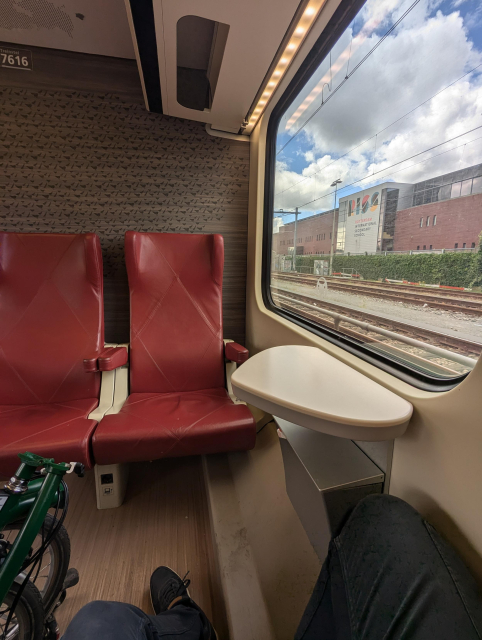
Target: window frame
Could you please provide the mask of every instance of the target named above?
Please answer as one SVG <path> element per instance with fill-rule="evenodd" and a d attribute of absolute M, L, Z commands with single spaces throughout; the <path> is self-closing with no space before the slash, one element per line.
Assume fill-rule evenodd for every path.
<path fill-rule="evenodd" d="M 299 315 L 281 308 L 274 303 L 271 293 L 271 256 L 273 240 L 273 218 L 276 157 L 276 141 L 279 123 L 285 112 L 316 69 L 326 57 L 331 49 L 364 5 L 367 0 L 342 0 L 316 42 L 309 52 L 270 114 L 266 136 L 265 173 L 263 219 L 261 286 L 263 302 L 266 308 L 281 317 L 306 330 L 374 366 L 417 388 L 432 392 L 438 392 L 451 390 L 466 378 L 469 373 L 449 379 L 443 379 L 416 371 L 405 364 L 380 354 L 376 354 L 364 345 L 336 330 L 321 326 Z"/>

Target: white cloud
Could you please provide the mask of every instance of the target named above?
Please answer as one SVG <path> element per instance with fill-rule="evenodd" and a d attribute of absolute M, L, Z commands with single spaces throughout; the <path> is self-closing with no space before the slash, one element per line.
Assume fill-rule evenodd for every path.
<path fill-rule="evenodd" d="M 392 178 L 401 182 L 413 182 L 482 162 L 482 129 L 390 169 L 395 163 L 482 125 L 482 68 L 450 87 L 446 87 L 482 62 L 482 53 L 476 49 L 468 37 L 462 17 L 456 10 L 445 16 L 440 10 L 430 14 L 440 3 L 436 0 L 423 0 L 320 110 L 291 144 L 295 148 L 300 147 L 309 166 L 299 173 L 289 168 L 289 146 L 279 157 L 276 182 L 277 206 L 287 209 L 318 199 L 309 209 L 320 210 L 332 207 L 331 196 L 319 197 L 334 191 L 329 185 L 339 176 L 346 185 L 374 173 L 373 180 L 365 180 L 359 184 L 360 188 Z M 408 2 L 399 3 L 394 0 L 369 0 L 362 11 L 363 20 L 381 19 L 385 10 L 391 11 L 391 21 L 397 19 L 409 6 Z M 323 63 L 289 114 L 284 119 L 285 123 L 329 69 L 329 60 Z M 354 67 L 378 41 L 386 26 L 361 43 L 350 63 Z M 339 42 L 332 53 L 332 62 L 336 61 L 349 44 L 352 36 L 350 31 Z M 292 135 L 313 109 L 313 105 L 289 131 Z M 343 68 L 333 79 L 333 90 L 344 78 Z M 438 92 L 442 92 L 407 116 L 403 116 Z M 318 108 L 321 101 L 319 97 L 314 104 Z M 403 118 L 389 127 L 397 118 Z M 361 145 L 341 158 L 357 145 Z M 330 93 L 325 89 L 325 99 Z"/>

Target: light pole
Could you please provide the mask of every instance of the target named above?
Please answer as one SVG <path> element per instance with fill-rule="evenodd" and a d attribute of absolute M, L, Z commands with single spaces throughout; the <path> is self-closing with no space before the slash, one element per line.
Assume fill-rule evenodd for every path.
<path fill-rule="evenodd" d="M 296 271 L 296 266 L 297 246 L 297 229 L 298 211 L 298 207 L 296 207 L 295 210 L 295 214 L 294 235 L 294 245 L 293 266 L 293 271 L 297 272 Z"/>
<path fill-rule="evenodd" d="M 329 271 L 329 275 L 332 275 L 333 269 L 333 260 L 335 241 L 335 234 L 336 212 L 336 200 L 338 183 L 339 184 L 343 183 L 341 179 L 336 179 L 330 186 L 335 188 L 334 202 L 333 213 L 333 223 L 332 228 L 331 247 L 330 256 Z"/>
<path fill-rule="evenodd" d="M 273 211 L 274 214 L 289 215 L 295 215 L 294 238 L 294 251 L 293 258 L 291 266 L 291 271 L 296 271 L 296 259 L 297 237 L 297 223 L 299 212 L 297 206 L 294 212 L 286 212 L 282 209 Z"/>

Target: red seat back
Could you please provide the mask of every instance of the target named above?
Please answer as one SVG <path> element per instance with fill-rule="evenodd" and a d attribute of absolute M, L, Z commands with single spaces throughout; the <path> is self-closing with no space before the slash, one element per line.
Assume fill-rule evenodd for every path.
<path fill-rule="evenodd" d="M 100 375 L 84 373 L 83 359 L 97 353 L 104 345 L 102 256 L 97 234 L 35 234 L 2 232 L 0 236 L 0 405 L 22 405 L 58 402 L 96 397 L 99 393 Z"/>
<path fill-rule="evenodd" d="M 222 307 L 222 280 L 224 256 L 223 237 L 218 235 L 145 233 L 128 231 L 125 238 L 125 252 L 130 291 L 131 318 L 130 365 L 130 389 L 132 393 L 141 392 L 164 393 L 224 387 Z"/>

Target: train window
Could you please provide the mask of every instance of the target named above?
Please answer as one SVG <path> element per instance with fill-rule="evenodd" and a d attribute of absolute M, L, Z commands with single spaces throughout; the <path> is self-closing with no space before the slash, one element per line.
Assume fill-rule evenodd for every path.
<path fill-rule="evenodd" d="M 350 0 L 345 0 L 310 54 L 273 111 L 268 127 L 267 184 L 265 205 L 264 300 L 271 309 L 397 375 L 427 389 L 449 388 L 472 370 L 482 350 L 482 250 L 478 243 L 482 228 L 482 154 L 480 114 L 472 107 L 479 100 L 482 81 L 482 28 L 475 4 L 404 0 L 381 3 L 369 0 L 362 6 Z M 303 254 L 303 246 L 282 244 L 287 235 L 297 237 L 305 231 L 316 233 L 309 254 Z M 469 230 L 471 236 L 459 251 L 455 239 Z M 473 194 L 469 205 L 461 196 Z"/>

